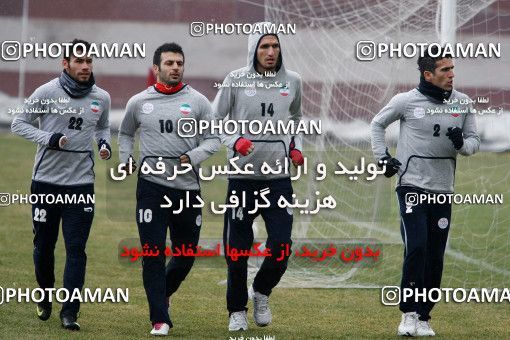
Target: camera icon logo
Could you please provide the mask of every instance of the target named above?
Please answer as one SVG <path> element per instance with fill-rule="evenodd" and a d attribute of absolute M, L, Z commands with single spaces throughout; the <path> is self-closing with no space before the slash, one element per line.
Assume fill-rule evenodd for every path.
<path fill-rule="evenodd" d="M 11 203 L 11 198 L 9 193 L 0 193 L 0 206 L 9 206 Z"/>
<path fill-rule="evenodd" d="M 205 23 L 203 22 L 192 22 L 190 25 L 190 32 L 191 36 L 196 37 L 200 37 L 204 35 L 205 33 Z"/>
<path fill-rule="evenodd" d="M 405 202 L 406 206 L 414 206 L 418 205 L 419 201 L 419 197 L 418 193 L 406 193 L 405 196 Z"/>
<path fill-rule="evenodd" d="M 374 42 L 373 41 L 361 40 L 363 41 L 358 41 L 356 45 L 356 58 L 361 61 L 371 61 L 375 59 L 376 55 L 376 46 Z"/>
<path fill-rule="evenodd" d="M 395 306 L 400 304 L 401 298 L 401 294 L 400 287 L 396 286 L 386 286 L 382 288 L 381 293 L 381 301 L 383 305 L 390 306 Z"/>
<path fill-rule="evenodd" d="M 17 41 L 4 41 L 1 45 L 1 56 L 3 60 L 8 61 L 15 61 L 20 59 L 21 57 L 21 43 Z"/>
<path fill-rule="evenodd" d="M 178 121 L 178 135 L 183 138 L 188 138 L 195 137 L 197 133 L 197 121 L 193 118 L 180 118 Z"/>

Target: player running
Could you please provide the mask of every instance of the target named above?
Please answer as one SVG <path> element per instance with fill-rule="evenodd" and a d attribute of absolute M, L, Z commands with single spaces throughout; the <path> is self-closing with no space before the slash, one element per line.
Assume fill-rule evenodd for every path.
<path fill-rule="evenodd" d="M 480 140 L 477 134 L 475 117 L 470 109 L 468 96 L 453 89 L 454 67 L 451 57 L 443 54 L 443 50 L 435 49 L 430 53 L 440 57 L 432 57 L 428 54 L 418 59 L 419 70 L 421 75 L 419 86 L 409 92 L 397 94 L 372 120 L 372 147 L 376 160 L 387 161 L 385 177 L 390 177 L 398 173 L 397 190 L 401 220 L 401 232 L 405 248 L 401 285 L 401 289 L 408 288 L 420 290 L 439 288 L 442 275 L 444 254 L 451 222 L 451 203 L 417 202 L 414 198 L 421 194 L 453 193 L 457 154 L 468 156 L 474 154 L 479 148 Z M 400 303 L 400 309 L 403 313 L 397 335 L 418 336 L 435 336 L 429 321 L 434 302 L 415 302 L 413 297 Z M 396 120 L 400 120 L 400 132 L 395 159 L 388 152 L 385 143 L 385 128 Z M 429 109 L 441 109 L 444 113 L 429 114 Z"/>
<path fill-rule="evenodd" d="M 66 55 L 62 61 L 63 69 L 61 75 L 36 89 L 25 106 L 25 111 L 14 118 L 11 128 L 13 132 L 38 144 L 32 177 L 31 194 L 80 196 L 85 197 L 94 194 L 94 163 L 91 142 L 94 138 L 98 146 L 100 159 L 109 159 L 111 155 L 109 122 L 110 96 L 107 92 L 95 85 L 92 59 L 85 54 L 91 45 L 86 41 L 74 39 L 70 51 L 76 50 L 78 56 Z M 85 250 L 94 215 L 94 203 L 77 199 L 75 204 L 66 203 L 49 205 L 42 201 L 32 205 L 32 212 L 34 239 L 33 257 L 37 282 L 41 288 L 53 288 L 55 283 L 54 268 L 54 251 L 61 220 L 66 252 L 66 258 L 63 281 L 63 286 L 71 294 L 76 289 L 83 289 L 87 258 Z M 80 330 L 77 320 L 80 305 L 79 301 L 68 301 L 63 304 L 60 314 L 62 325 L 65 329 Z M 48 320 L 52 311 L 52 303 L 47 299 L 37 304 L 37 315 L 42 320 Z M 39 128 L 34 127 L 31 123 L 38 118 Z"/>
<path fill-rule="evenodd" d="M 126 164 L 132 156 L 136 129 L 140 129 L 140 164 L 146 163 L 153 169 L 158 169 L 157 162 L 165 165 L 166 172 L 160 175 L 150 174 L 139 174 L 137 192 L 136 220 L 142 246 L 148 244 L 151 249 L 161 249 L 160 255 L 156 257 L 144 257 L 143 262 L 143 281 L 149 304 L 150 318 L 153 325 L 151 335 L 167 335 L 172 325 L 168 312 L 170 296 L 176 291 L 191 269 L 195 257 L 173 256 L 165 268 L 165 244 L 168 227 L 173 250 L 182 246 L 194 248 L 198 243 L 202 221 L 201 208 L 191 206 L 199 203 L 200 188 L 196 168 L 206 159 L 219 149 L 220 139 L 209 135 L 190 138 L 182 138 L 178 129 L 180 118 L 211 121 L 212 117 L 210 102 L 204 96 L 190 86 L 182 82 L 185 61 L 182 48 L 174 43 L 168 43 L 161 46 L 154 52 L 153 67 L 158 82 L 132 97 L 127 103 L 126 112 L 119 131 L 120 161 Z M 173 174 L 173 167 L 190 163 L 194 170 L 178 176 L 173 180 L 166 179 Z M 185 200 L 187 191 L 190 198 L 189 207 L 184 208 L 180 214 L 173 214 L 179 207 L 179 200 Z M 173 204 L 171 209 L 160 206 L 168 204 L 165 195 Z"/>
<path fill-rule="evenodd" d="M 278 161 L 283 165 L 286 157 L 290 157 L 295 166 L 303 164 L 301 141 L 299 136 L 282 135 L 222 135 L 222 142 L 227 146 L 229 159 L 238 156 L 242 158 L 236 162 L 241 168 L 248 163 L 252 164 L 255 174 L 248 177 L 241 175 L 231 175 L 229 178 L 227 202 L 235 190 L 237 196 L 246 193 L 246 207 L 230 208 L 225 215 L 224 226 L 224 243 L 228 268 L 227 303 L 230 318 L 229 331 L 247 330 L 247 302 L 248 298 L 247 279 L 247 257 L 240 257 L 235 261 L 229 257 L 227 249 L 248 250 L 252 247 L 254 236 L 252 226 L 254 220 L 260 213 L 264 220 L 268 236 L 266 247 L 272 250 L 272 254 L 279 254 L 282 245 L 291 245 L 291 234 L 293 218 L 291 210 L 279 208 L 277 204 L 278 199 L 283 196 L 291 203 L 293 191 L 289 174 L 263 175 L 260 170 L 263 160 L 273 165 Z M 213 103 L 213 109 L 216 119 L 244 120 L 265 122 L 270 121 L 276 122 L 293 120 L 297 124 L 301 119 L 301 80 L 298 74 L 284 68 L 279 37 L 274 34 L 256 34 L 249 35 L 248 44 L 248 65 L 232 72 L 225 79 Z M 272 290 L 278 283 L 286 270 L 288 258 L 287 253 L 283 261 L 276 261 L 276 256 L 266 257 L 250 288 L 250 294 L 253 298 L 254 308 L 253 314 L 255 322 L 259 327 L 271 324 L 272 316 L 268 304 L 268 300 Z M 255 193 L 267 188 L 271 191 L 267 196 L 270 202 L 270 207 L 259 209 L 254 215 L 247 212 L 254 209 Z M 238 87 L 233 83 L 253 83 L 255 78 L 258 86 Z M 277 83 L 284 84 L 280 87 L 271 87 Z M 267 25 L 270 23 L 259 23 L 256 25 Z"/>

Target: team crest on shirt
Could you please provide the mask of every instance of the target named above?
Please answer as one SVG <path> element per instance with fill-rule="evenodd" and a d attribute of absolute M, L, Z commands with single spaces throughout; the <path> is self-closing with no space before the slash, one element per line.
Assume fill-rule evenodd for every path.
<path fill-rule="evenodd" d="M 279 91 L 281 96 L 284 96 L 285 97 L 289 95 L 290 91 L 287 85 L 283 86 L 282 86 Z"/>
<path fill-rule="evenodd" d="M 256 89 L 255 84 L 253 84 L 245 88 L 244 93 L 245 91 L 246 96 L 251 97 L 255 96 L 256 94 Z"/>
<path fill-rule="evenodd" d="M 146 114 L 151 113 L 153 111 L 154 107 L 155 106 L 151 103 L 147 102 L 142 105 L 142 112 Z"/>
<path fill-rule="evenodd" d="M 189 104 L 185 103 L 180 106 L 180 112 L 185 115 L 189 115 L 187 114 L 191 113 L 191 106 Z"/>
<path fill-rule="evenodd" d="M 453 106 L 455 107 L 451 107 L 451 116 L 456 118 L 460 116 L 460 108 L 457 106 Z"/>
<path fill-rule="evenodd" d="M 444 218 L 439 219 L 438 223 L 438 227 L 442 229 L 443 229 L 447 228 L 448 224 L 449 223 L 447 218 L 443 217 Z"/>
<path fill-rule="evenodd" d="M 90 107 L 92 112 L 96 113 L 100 111 L 101 107 L 98 101 L 92 101 Z"/>

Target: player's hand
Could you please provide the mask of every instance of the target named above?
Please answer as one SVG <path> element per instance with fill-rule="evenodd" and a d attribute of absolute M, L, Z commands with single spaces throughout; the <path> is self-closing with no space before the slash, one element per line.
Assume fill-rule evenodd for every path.
<path fill-rule="evenodd" d="M 135 161 L 130 156 L 130 159 L 132 163 L 131 170 L 132 170 L 130 173 L 129 168 L 129 161 L 128 159 L 128 163 L 123 164 L 120 169 L 120 171 L 125 171 L 127 175 L 131 175 L 136 172 L 137 166 L 137 165 Z"/>
<path fill-rule="evenodd" d="M 109 150 L 105 148 L 99 151 L 99 155 L 101 159 L 106 160 L 110 159 L 111 158 L 111 154 Z"/>
<path fill-rule="evenodd" d="M 180 156 L 180 161 L 181 165 L 184 164 L 190 163 L 190 159 L 188 155 L 184 154 Z"/>
<path fill-rule="evenodd" d="M 399 169 L 402 164 L 397 159 L 392 157 L 389 153 L 387 149 L 386 150 L 386 156 L 385 156 L 379 160 L 378 164 L 381 168 L 383 166 L 385 161 L 386 161 L 386 170 L 384 174 L 385 177 L 389 178 L 393 176 L 397 173 Z"/>
<path fill-rule="evenodd" d="M 451 140 L 453 144 L 455 149 L 457 150 L 461 149 L 464 143 L 462 129 L 458 127 L 449 127 L 447 130 L 446 136 Z"/>
<path fill-rule="evenodd" d="M 101 139 L 98 144 L 99 152 L 100 159 L 107 160 L 111 158 L 111 148 L 109 144 L 103 139 Z"/>
<path fill-rule="evenodd" d="M 50 138 L 49 143 L 49 147 L 54 148 L 58 150 L 60 150 L 68 141 L 67 137 L 64 134 L 60 133 L 54 133 Z"/>
<path fill-rule="evenodd" d="M 290 157 L 294 166 L 297 167 L 304 164 L 304 158 L 301 152 L 297 149 L 292 149 L 290 152 Z"/>
<path fill-rule="evenodd" d="M 250 140 L 243 137 L 240 137 L 236 142 L 234 145 L 234 149 L 243 156 L 245 156 L 253 152 L 254 148 L 253 142 Z"/>

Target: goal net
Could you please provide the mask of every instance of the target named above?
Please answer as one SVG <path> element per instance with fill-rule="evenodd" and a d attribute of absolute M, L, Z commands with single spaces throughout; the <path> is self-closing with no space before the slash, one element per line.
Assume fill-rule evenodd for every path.
<path fill-rule="evenodd" d="M 360 165 L 362 156 L 368 162 L 374 162 L 370 145 L 370 120 L 395 94 L 417 87 L 419 76 L 415 58 L 381 58 L 370 61 L 356 60 L 356 42 L 364 40 L 379 42 L 439 42 L 441 11 L 440 1 L 424 0 L 384 1 L 378 0 L 345 1 L 331 0 L 265 0 L 266 21 L 296 24 L 297 34 L 280 37 L 286 68 L 299 72 L 303 80 L 303 111 L 305 118 L 322 120 L 322 135 L 306 139 L 305 154 L 311 171 L 319 161 L 328 168 L 326 180 L 316 181 L 314 171 L 293 183 L 297 197 L 313 198 L 318 190 L 322 196 L 332 195 L 338 203 L 334 209 L 324 209 L 314 215 L 294 212 L 294 240 L 308 239 L 319 247 L 334 242 L 348 245 L 350 240 L 374 242 L 383 251 L 376 264 L 367 266 L 332 261 L 325 265 L 307 266 L 291 260 L 280 286 L 299 287 L 376 287 L 399 284 L 403 254 L 394 179 L 379 178 L 369 181 L 366 174 L 353 181 L 347 175 L 334 175 L 338 161 L 350 169 Z M 509 153 L 508 134 L 509 121 L 508 82 L 502 76 L 510 67 L 508 56 L 489 59 L 455 59 L 456 89 L 468 94 L 472 99 L 481 96 L 489 98 L 490 104 L 481 107 L 503 108 L 503 114 L 476 115 L 482 143 L 481 152 L 471 157 L 459 156 L 457 161 L 456 194 L 503 194 L 505 200 L 510 199 Z M 505 202 L 501 205 L 453 205 L 452 222 L 446 254 L 442 285 L 446 287 L 504 287 L 510 278 L 510 210 Z M 493 42 L 508 46 L 509 38 L 510 7 L 502 1 L 481 0 L 458 0 L 456 10 L 456 42 Z M 386 139 L 393 152 L 398 135 L 398 122 L 387 129 Z"/>

